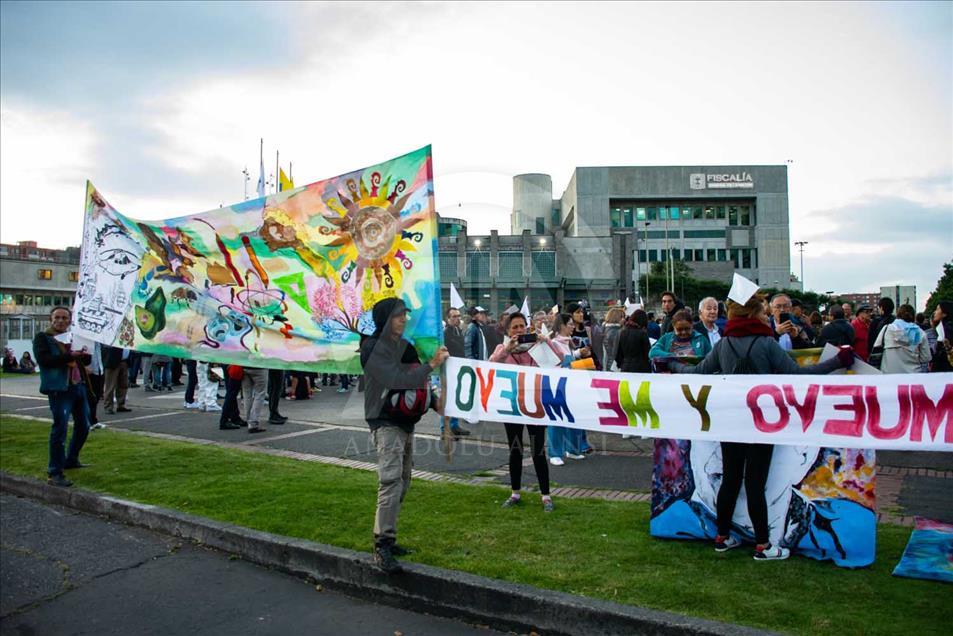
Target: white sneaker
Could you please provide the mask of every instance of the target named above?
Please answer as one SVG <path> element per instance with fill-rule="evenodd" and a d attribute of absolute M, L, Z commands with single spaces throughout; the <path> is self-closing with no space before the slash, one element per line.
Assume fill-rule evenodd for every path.
<path fill-rule="evenodd" d="M 337 393 L 347 393 L 348 391 L 349 390 L 342 387 L 337 390 Z"/>
<path fill-rule="evenodd" d="M 771 545 L 763 550 L 756 550 L 753 558 L 757 561 L 782 560 L 787 559 L 790 555 L 789 549 L 777 546 Z"/>
<path fill-rule="evenodd" d="M 574 454 L 566 452 L 566 457 L 576 460 L 582 460 L 586 458 L 586 456 L 581 454 Z"/>
<path fill-rule="evenodd" d="M 187 409 L 198 409 L 202 407 L 196 402 L 188 403 L 190 402 L 184 402 L 184 408 Z"/>
<path fill-rule="evenodd" d="M 107 427 L 105 424 L 101 423 L 96 423 L 90 427 L 90 431 L 91 430 L 103 429 Z"/>
<path fill-rule="evenodd" d="M 206 405 L 206 406 L 202 407 L 202 411 L 207 412 L 221 412 L 222 408 L 216 404 Z"/>
<path fill-rule="evenodd" d="M 550 464 L 554 466 L 563 466 L 565 462 L 564 462 L 562 458 L 558 457 L 551 457 L 549 460 Z"/>

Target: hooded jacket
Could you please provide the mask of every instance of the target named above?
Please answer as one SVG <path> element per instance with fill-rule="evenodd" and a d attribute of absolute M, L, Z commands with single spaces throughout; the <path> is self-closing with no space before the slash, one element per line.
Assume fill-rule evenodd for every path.
<path fill-rule="evenodd" d="M 823 347 L 828 343 L 834 346 L 850 346 L 854 344 L 855 338 L 855 333 L 853 328 L 849 322 L 845 319 L 836 319 L 831 322 L 822 328 L 817 341 L 817 347 Z"/>
<path fill-rule="evenodd" d="M 432 369 L 429 364 L 421 364 L 419 356 L 413 345 L 405 339 L 395 337 L 389 330 L 390 318 L 407 309 L 402 300 L 391 298 L 377 303 L 371 312 L 376 331 L 361 344 L 360 358 L 365 377 L 364 402 L 365 418 L 371 430 L 386 426 L 397 426 L 410 433 L 421 416 L 401 418 L 391 417 L 383 408 L 387 395 L 393 390 L 426 388 Z"/>
<path fill-rule="evenodd" d="M 881 367 L 882 373 L 916 373 L 923 372 L 931 358 L 931 354 L 925 333 L 917 325 L 906 322 L 898 318 L 885 328 L 883 343 L 884 349 Z"/>

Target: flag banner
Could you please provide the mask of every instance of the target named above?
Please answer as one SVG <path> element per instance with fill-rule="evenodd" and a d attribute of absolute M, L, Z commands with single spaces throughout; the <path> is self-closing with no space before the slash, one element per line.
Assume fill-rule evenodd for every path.
<path fill-rule="evenodd" d="M 793 553 L 820 560 L 829 560 L 841 567 L 863 567 L 874 563 L 876 547 L 875 453 L 871 450 L 785 445 L 774 446 L 765 491 L 767 504 L 770 543 L 791 549 Z M 717 534 L 716 503 L 723 476 L 721 444 L 717 442 L 679 439 L 655 439 L 650 535 L 660 538 L 713 540 Z M 732 517 L 732 533 L 744 541 L 754 543 L 754 530 L 748 514 L 746 493 L 742 485 Z"/>
<path fill-rule="evenodd" d="M 885 375 L 682 375 L 617 373 L 519 366 L 451 357 L 447 362 L 446 415 L 473 421 L 511 422 L 532 425 L 555 425 L 607 433 L 634 434 L 646 437 L 843 448 L 953 451 L 953 373 Z"/>
<path fill-rule="evenodd" d="M 116 211 L 91 184 L 87 184 L 86 212 L 73 332 L 92 340 L 149 353 L 258 367 L 352 374 L 361 372 L 358 351 L 361 335 L 373 332 L 371 309 L 378 300 L 400 296 L 412 311 L 405 335 L 426 358 L 441 344 L 440 295 L 431 151 L 429 146 L 403 156 L 337 177 L 200 214 L 157 221 L 136 220 Z"/>

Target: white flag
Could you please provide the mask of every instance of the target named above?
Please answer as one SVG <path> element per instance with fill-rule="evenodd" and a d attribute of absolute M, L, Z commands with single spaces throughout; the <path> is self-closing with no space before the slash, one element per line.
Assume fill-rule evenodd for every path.
<path fill-rule="evenodd" d="M 450 283 L 450 307 L 457 308 L 459 309 L 464 307 L 465 303 L 457 291 L 453 283 Z"/>
<path fill-rule="evenodd" d="M 528 302 L 528 297 L 524 297 L 524 300 L 520 311 L 526 319 L 527 324 L 530 324 L 530 320 L 531 320 L 529 307 Z"/>
<path fill-rule="evenodd" d="M 757 292 L 759 288 L 757 284 L 734 272 L 732 285 L 728 294 L 728 298 L 739 304 L 744 304 Z"/>
<path fill-rule="evenodd" d="M 266 196 L 265 189 L 265 183 L 266 181 L 264 171 L 263 154 L 263 141 L 262 139 L 260 150 L 260 176 L 257 185 L 257 194 L 258 198 L 262 198 Z"/>

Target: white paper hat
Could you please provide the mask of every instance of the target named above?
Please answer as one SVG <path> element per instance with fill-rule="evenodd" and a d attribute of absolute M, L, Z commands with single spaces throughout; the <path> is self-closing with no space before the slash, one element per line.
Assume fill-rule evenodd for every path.
<path fill-rule="evenodd" d="M 742 276 L 737 273 L 734 273 L 731 287 L 728 293 L 728 298 L 739 304 L 745 304 L 759 289 L 757 284 Z"/>

